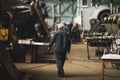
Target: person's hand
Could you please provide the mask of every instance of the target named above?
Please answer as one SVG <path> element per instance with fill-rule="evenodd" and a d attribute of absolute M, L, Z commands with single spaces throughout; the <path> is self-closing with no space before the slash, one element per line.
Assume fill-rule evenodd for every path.
<path fill-rule="evenodd" d="M 49 46 L 48 49 L 48 53 L 50 53 L 51 48 Z"/>
<path fill-rule="evenodd" d="M 68 54 L 70 54 L 70 51 L 67 51 Z"/>
<path fill-rule="evenodd" d="M 51 47 L 48 47 L 48 51 L 50 48 Z"/>

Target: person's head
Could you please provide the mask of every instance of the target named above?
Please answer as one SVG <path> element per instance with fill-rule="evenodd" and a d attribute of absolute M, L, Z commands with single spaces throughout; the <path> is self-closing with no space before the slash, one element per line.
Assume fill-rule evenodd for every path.
<path fill-rule="evenodd" d="M 68 26 L 66 24 L 63 28 L 63 30 L 68 31 Z"/>
<path fill-rule="evenodd" d="M 78 26 L 78 23 L 76 21 L 75 25 Z"/>
<path fill-rule="evenodd" d="M 72 21 L 70 19 L 69 24 L 72 24 Z"/>
<path fill-rule="evenodd" d="M 60 30 L 65 26 L 63 25 L 65 24 L 61 23 L 59 24 L 58 25 L 58 29 Z"/>
<path fill-rule="evenodd" d="M 39 0 L 35 0 L 35 2 L 39 2 Z"/>

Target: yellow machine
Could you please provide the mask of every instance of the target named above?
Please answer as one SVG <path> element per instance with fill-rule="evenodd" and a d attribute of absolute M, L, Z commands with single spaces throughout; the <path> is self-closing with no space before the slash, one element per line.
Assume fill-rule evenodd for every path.
<path fill-rule="evenodd" d="M 12 50 L 13 48 L 13 43 L 15 43 L 16 39 L 16 37 L 13 32 L 13 28 L 12 19 L 12 14 L 9 12 L 4 12 L 6 13 L 2 13 L 0 16 L 0 48 L 1 46 L 0 50 Z"/>
<path fill-rule="evenodd" d="M 0 41 L 4 41 L 8 40 L 8 29 L 0 29 Z"/>
<path fill-rule="evenodd" d="M 3 27 L 3 23 L 4 22 L 0 21 L 0 41 L 4 41 L 2 42 L 7 41 L 8 41 L 8 29 Z"/>

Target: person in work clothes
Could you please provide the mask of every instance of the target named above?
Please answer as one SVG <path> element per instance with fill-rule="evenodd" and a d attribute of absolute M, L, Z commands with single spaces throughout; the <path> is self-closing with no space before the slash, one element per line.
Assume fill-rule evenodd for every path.
<path fill-rule="evenodd" d="M 65 30 L 63 30 L 64 24 L 60 23 L 58 26 L 58 29 L 51 39 L 49 45 L 48 50 L 50 50 L 54 43 L 55 45 L 55 51 L 56 57 L 56 61 L 58 72 L 58 76 L 60 77 L 64 77 L 65 76 L 63 66 L 64 68 L 65 59 L 66 61 L 66 52 L 67 54 L 66 50 L 67 38 L 67 34 Z"/>
<path fill-rule="evenodd" d="M 72 31 L 72 43 L 77 43 L 77 39 L 78 27 L 78 23 L 75 23 L 72 28 L 71 33 Z"/>

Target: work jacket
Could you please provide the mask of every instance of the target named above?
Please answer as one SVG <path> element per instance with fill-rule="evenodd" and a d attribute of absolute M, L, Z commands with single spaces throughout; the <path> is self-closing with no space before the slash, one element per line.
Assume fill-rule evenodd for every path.
<path fill-rule="evenodd" d="M 63 30 L 59 30 L 54 34 L 53 39 L 52 37 L 49 45 L 49 47 L 52 47 L 55 42 L 55 51 L 66 51 L 67 37 L 67 33 Z"/>

